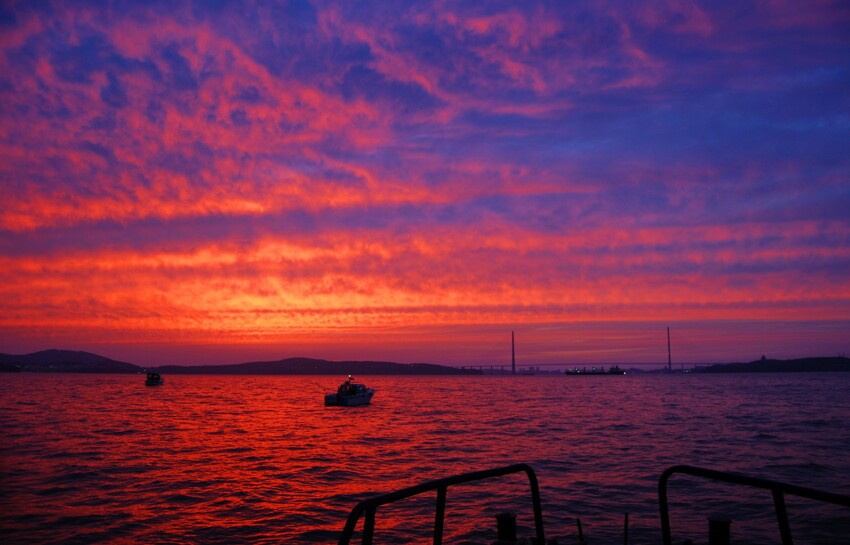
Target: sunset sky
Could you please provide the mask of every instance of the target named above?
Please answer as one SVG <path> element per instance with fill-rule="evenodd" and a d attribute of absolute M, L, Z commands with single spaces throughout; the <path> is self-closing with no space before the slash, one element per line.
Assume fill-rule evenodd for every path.
<path fill-rule="evenodd" d="M 345 2 L 170 2 L 2 2 L 0 23 L 0 352 L 18 354 L 51 348 L 84 350 L 139 364 L 229 363 L 296 356 L 465 364 L 510 363 L 510 331 L 516 331 L 518 363 L 665 362 L 667 326 L 672 330 L 674 363 L 739 361 L 850 353 L 850 3 L 837 1 Z"/>

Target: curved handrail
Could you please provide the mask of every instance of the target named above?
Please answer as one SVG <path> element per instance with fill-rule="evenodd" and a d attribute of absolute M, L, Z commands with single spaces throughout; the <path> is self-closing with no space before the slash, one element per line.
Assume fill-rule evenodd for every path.
<path fill-rule="evenodd" d="M 539 543 L 545 543 L 538 481 L 532 468 L 526 464 L 515 464 L 504 467 L 461 474 L 427 482 L 363 500 L 356 505 L 350 513 L 339 540 L 339 545 L 348 545 L 352 537 L 360 517 L 366 515 L 361 543 L 371 545 L 377 508 L 381 506 L 434 490 L 438 491 L 435 518 L 433 544 L 441 545 L 445 511 L 446 491 L 449 486 L 521 472 L 525 472 L 528 477 L 531 490 L 537 539 Z"/>
<path fill-rule="evenodd" d="M 672 545 L 667 496 L 667 482 L 673 474 L 678 473 L 728 483 L 769 490 L 773 493 L 774 505 L 783 545 L 793 545 L 784 498 L 786 494 L 846 507 L 850 507 L 850 496 L 832 493 L 785 483 L 728 472 L 724 472 L 685 465 L 677 465 L 669 468 L 663 472 L 659 479 L 658 489 L 663 541 L 664 545 Z"/>

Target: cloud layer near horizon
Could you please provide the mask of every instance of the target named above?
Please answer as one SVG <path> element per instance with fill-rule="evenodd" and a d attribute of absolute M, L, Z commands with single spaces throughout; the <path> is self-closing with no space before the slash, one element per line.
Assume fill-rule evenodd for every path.
<path fill-rule="evenodd" d="M 0 324 L 3 347 L 122 345 L 265 344 L 284 351 L 291 343 L 320 356 L 330 337 L 380 348 L 379 332 L 398 327 L 414 333 L 432 327 L 545 329 L 544 324 L 571 322 L 763 322 L 850 323 L 850 35 L 847 3 L 603 3 L 359 3 L 275 2 L 71 4 L 22 2 L 0 9 L 0 198 Z M 830 349 L 846 350 L 840 326 L 816 337 Z M 429 349 L 433 360 L 472 361 L 478 357 Z M 541 336 L 540 360 L 570 359 L 569 350 L 550 356 Z M 611 339 L 614 348 L 627 360 L 633 345 Z M 820 346 L 786 346 L 787 355 L 802 355 Z M 434 344 L 410 332 L 404 346 Z"/>

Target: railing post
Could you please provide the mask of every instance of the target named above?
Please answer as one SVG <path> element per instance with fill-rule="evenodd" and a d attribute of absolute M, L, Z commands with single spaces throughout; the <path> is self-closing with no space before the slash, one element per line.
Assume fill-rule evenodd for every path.
<path fill-rule="evenodd" d="M 730 531 L 731 519 L 720 516 L 708 517 L 709 529 L 709 545 L 730 545 L 731 538 Z"/>
<path fill-rule="evenodd" d="M 444 526 L 445 512 L 447 488 L 446 486 L 440 486 L 438 489 L 437 501 L 435 518 L 433 542 L 434 545 L 441 545 Z"/>
<path fill-rule="evenodd" d="M 376 508 L 370 506 L 366 512 L 362 540 L 362 545 L 372 545 L 375 523 Z"/>
<path fill-rule="evenodd" d="M 338 545 L 349 545 L 362 511 L 362 503 L 356 506 L 350 513 L 339 539 Z"/>
<path fill-rule="evenodd" d="M 527 465 L 523 468 L 528 478 L 532 496 L 532 502 L 535 521 L 536 537 L 537 541 L 542 544 L 545 543 L 545 534 L 543 525 L 542 510 L 540 495 L 539 484 L 536 475 L 531 467 Z"/>
<path fill-rule="evenodd" d="M 793 541 L 789 524 L 786 507 L 784 499 L 784 495 L 782 491 L 774 488 L 772 491 L 773 493 L 774 504 L 783 545 L 793 545 Z"/>
<path fill-rule="evenodd" d="M 662 538 L 663 545 L 672 545 L 672 536 L 670 524 L 667 491 L 667 481 L 672 474 L 675 468 L 669 468 L 664 471 L 659 479 L 658 491 L 659 495 L 659 505 L 661 522 Z"/>
<path fill-rule="evenodd" d="M 497 541 L 500 545 L 512 543 L 516 543 L 516 514 L 511 512 L 499 513 L 496 517 L 497 525 Z"/>

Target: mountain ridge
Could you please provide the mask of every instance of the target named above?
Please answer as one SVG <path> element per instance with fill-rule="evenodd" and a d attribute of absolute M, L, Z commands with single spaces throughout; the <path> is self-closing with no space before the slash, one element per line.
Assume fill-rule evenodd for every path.
<path fill-rule="evenodd" d="M 350 374 L 383 375 L 479 375 L 481 371 L 428 363 L 399 363 L 383 361 L 359 360 L 334 361 L 307 357 L 294 357 L 268 361 L 259 361 L 231 364 L 187 366 L 175 365 L 151 366 L 147 367 L 111 359 L 91 352 L 56 349 L 50 349 L 29 354 L 13 355 L 0 353 L 0 372 L 96 373 L 131 374 L 154 371 L 164 374 L 253 375 L 343 375 Z M 746 363 L 717 364 L 693 369 L 697 373 L 749 373 L 772 372 L 850 372 L 850 359 L 843 356 L 801 358 L 782 360 L 764 358 Z"/>
<path fill-rule="evenodd" d="M 57 349 L 49 349 L 47 350 L 21 355 L 0 354 L 0 365 L 3 370 L 13 370 L 9 367 L 17 367 L 17 371 L 36 372 L 66 372 L 89 373 L 134 373 L 141 372 L 142 368 L 134 364 L 116 360 L 88 352 Z"/>
<path fill-rule="evenodd" d="M 850 371 L 850 359 L 843 356 L 833 356 L 831 357 L 812 357 L 781 360 L 764 358 L 746 363 L 739 363 L 717 364 L 694 370 L 699 373 L 744 373 L 785 372 L 843 372 Z"/>
<path fill-rule="evenodd" d="M 164 374 L 263 375 L 323 375 L 356 374 L 389 375 L 394 374 L 417 375 L 478 375 L 480 371 L 427 363 L 414 363 L 408 364 L 380 361 L 333 361 L 321 359 L 300 357 L 285 358 L 280 360 L 247 362 L 234 364 L 188 366 L 175 365 L 153 366 L 145 367 L 108 358 L 88 352 L 56 349 L 51 349 L 28 354 L 20 355 L 0 354 L 0 372 L 18 372 L 91 373 L 141 373 L 147 371 L 154 371 Z"/>

